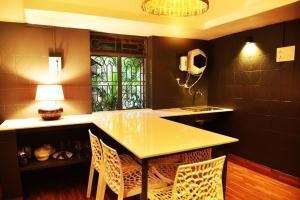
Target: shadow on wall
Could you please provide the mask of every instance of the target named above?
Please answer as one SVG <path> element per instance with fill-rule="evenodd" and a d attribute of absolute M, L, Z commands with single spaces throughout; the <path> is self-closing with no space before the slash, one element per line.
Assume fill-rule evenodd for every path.
<path fill-rule="evenodd" d="M 170 38 L 164 37 L 158 37 L 154 36 L 149 38 L 149 41 L 151 48 L 148 52 L 150 57 L 146 58 L 151 62 L 147 65 L 151 67 L 152 85 L 152 108 L 154 109 L 178 107 L 181 107 L 197 105 L 207 105 L 207 86 L 208 82 L 206 70 L 201 80 L 197 84 L 194 89 L 199 90 L 204 94 L 200 95 L 193 96 L 188 94 L 188 90 L 184 88 L 178 86 L 176 78 L 180 78 L 181 80 L 185 80 L 186 76 L 186 72 L 179 71 L 180 56 L 187 55 L 188 51 L 198 48 L 202 50 L 207 53 L 208 47 L 207 49 L 208 43 L 205 41 L 189 39 Z M 198 77 L 192 77 L 191 82 L 195 81 Z M 210 57 L 208 54 L 208 60 Z"/>
<path fill-rule="evenodd" d="M 6 23 L 0 22 L 0 32 L 1 36 L 0 41 L 0 97 L 0 120 L 15 118 L 36 117 L 37 115 L 36 103 L 34 101 L 35 97 L 36 85 L 44 83 L 50 83 L 54 81 L 53 76 L 48 71 L 48 63 L 49 49 L 53 49 L 54 44 L 53 35 L 53 28 L 45 27 L 36 27 L 24 24 Z M 57 46 L 63 49 L 64 55 L 64 63 L 60 82 L 63 86 L 65 97 L 65 110 L 64 114 L 76 114 L 91 113 L 91 90 L 89 50 L 89 31 L 84 30 L 61 28 L 55 28 Z"/>

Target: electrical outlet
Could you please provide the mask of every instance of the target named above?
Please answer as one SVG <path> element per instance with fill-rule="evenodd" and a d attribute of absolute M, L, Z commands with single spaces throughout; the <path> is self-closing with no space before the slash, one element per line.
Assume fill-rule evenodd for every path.
<path fill-rule="evenodd" d="M 276 62 L 293 61 L 295 58 L 295 44 L 294 46 L 290 46 L 286 47 L 277 48 L 276 58 Z"/>

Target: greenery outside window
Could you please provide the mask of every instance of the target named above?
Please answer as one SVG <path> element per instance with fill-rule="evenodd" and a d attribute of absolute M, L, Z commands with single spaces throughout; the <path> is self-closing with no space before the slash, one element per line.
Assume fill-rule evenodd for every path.
<path fill-rule="evenodd" d="M 94 111 L 112 110 L 121 109 L 130 109 L 145 108 L 145 69 L 144 62 L 145 64 L 144 51 L 141 51 L 141 44 L 144 44 L 144 40 L 138 40 L 139 42 L 128 40 L 122 43 L 122 40 L 117 40 L 114 38 L 109 40 L 106 35 L 103 40 L 103 36 L 96 34 L 97 37 L 92 37 L 93 33 L 91 36 L 91 67 L 93 110 Z M 101 43 L 104 39 L 106 43 Z"/>

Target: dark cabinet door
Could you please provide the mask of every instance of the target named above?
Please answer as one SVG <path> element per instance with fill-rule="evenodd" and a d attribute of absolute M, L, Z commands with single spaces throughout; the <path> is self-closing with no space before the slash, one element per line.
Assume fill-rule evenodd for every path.
<path fill-rule="evenodd" d="M 15 131 L 0 131 L 0 182 L 2 193 L 2 198 L 5 199 L 10 199 L 20 197 L 22 196 L 22 188 L 20 175 L 17 154 L 16 135 Z"/>

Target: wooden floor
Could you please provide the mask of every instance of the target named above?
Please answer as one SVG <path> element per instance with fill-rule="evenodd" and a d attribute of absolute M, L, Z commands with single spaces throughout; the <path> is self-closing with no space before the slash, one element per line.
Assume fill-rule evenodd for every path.
<path fill-rule="evenodd" d="M 228 162 L 226 193 L 226 200 L 300 200 L 300 189 L 275 180 L 231 162 Z M 42 181 L 39 183 L 33 182 L 25 188 L 26 192 L 25 200 L 76 200 L 86 199 L 85 197 L 87 180 L 86 174 L 82 175 L 68 175 L 67 174 L 55 178 L 51 181 Z M 110 191 L 108 191 L 105 200 L 113 200 L 117 197 Z M 129 199 L 130 200 L 139 199 L 137 196 Z M 93 191 L 93 196 L 95 195 L 95 191 Z M 33 180 L 30 176 L 29 178 Z"/>
<path fill-rule="evenodd" d="M 227 167 L 227 173 L 226 196 L 226 200 L 271 200 L 300 200 L 300 189 L 286 184 L 278 181 L 256 172 L 240 166 L 232 162 L 228 162 Z"/>

